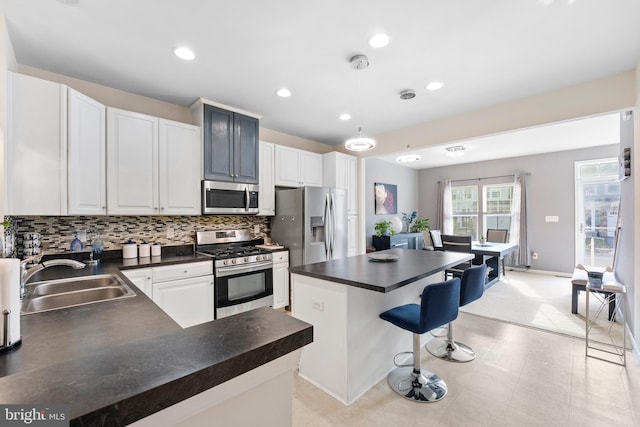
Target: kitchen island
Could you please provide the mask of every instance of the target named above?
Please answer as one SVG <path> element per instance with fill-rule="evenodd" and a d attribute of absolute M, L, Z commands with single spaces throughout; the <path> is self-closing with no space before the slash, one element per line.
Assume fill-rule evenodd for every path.
<path fill-rule="evenodd" d="M 229 425 L 268 423 L 275 425 L 291 425 L 292 372 L 296 369 L 301 348 L 312 341 L 312 326 L 267 307 L 182 329 L 138 288 L 128 282 L 136 293 L 135 297 L 22 316 L 21 321 L 22 345 L 15 350 L 0 356 L 0 402 L 7 404 L 41 405 L 52 404 L 68 404 L 72 426 L 126 425 L 131 424 L 155 426 L 203 425 L 203 418 L 216 419 Z M 80 270 L 58 267 L 44 269 L 34 279 L 42 280 L 81 275 L 116 273 L 126 267 L 121 259 Z M 153 265 L 203 261 L 195 256 L 165 257 Z M 255 411 L 242 410 L 249 398 Z"/>
<path fill-rule="evenodd" d="M 441 272 L 448 268 L 473 258 L 472 254 L 448 252 L 420 251 L 401 249 L 390 249 L 373 254 L 397 256 L 397 262 L 371 262 L 368 254 L 305 265 L 290 268 L 292 292 L 292 316 L 314 325 L 314 341 L 302 351 L 299 372 L 300 376 L 328 393 L 348 406 L 383 378 L 394 368 L 393 361 L 394 354 L 412 349 L 412 335 L 380 319 L 379 314 L 395 306 L 417 302 L 425 285 L 443 280 Z"/>

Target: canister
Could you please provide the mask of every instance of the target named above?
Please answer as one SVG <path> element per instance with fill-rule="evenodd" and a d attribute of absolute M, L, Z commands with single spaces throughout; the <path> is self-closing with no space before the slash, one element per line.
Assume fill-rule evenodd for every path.
<path fill-rule="evenodd" d="M 140 258 L 147 257 L 151 256 L 150 255 L 150 246 L 148 243 L 144 242 L 140 244 L 138 249 L 139 253 L 138 254 Z"/>
<path fill-rule="evenodd" d="M 155 257 L 157 256 L 161 256 L 161 245 L 157 243 L 151 246 L 151 255 Z"/>
<path fill-rule="evenodd" d="M 138 254 L 137 245 L 134 241 L 130 240 L 129 241 L 123 244 L 122 247 L 122 258 L 125 259 L 137 258 Z"/>

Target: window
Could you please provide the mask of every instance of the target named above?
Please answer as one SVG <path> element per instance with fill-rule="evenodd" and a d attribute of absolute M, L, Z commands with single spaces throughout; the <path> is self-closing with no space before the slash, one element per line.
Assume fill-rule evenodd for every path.
<path fill-rule="evenodd" d="M 453 233 L 457 235 L 471 235 L 474 240 L 478 240 L 480 234 L 485 235 L 487 228 L 504 229 L 509 229 L 511 224 L 513 189 L 513 183 L 496 183 L 498 184 L 452 186 Z"/>

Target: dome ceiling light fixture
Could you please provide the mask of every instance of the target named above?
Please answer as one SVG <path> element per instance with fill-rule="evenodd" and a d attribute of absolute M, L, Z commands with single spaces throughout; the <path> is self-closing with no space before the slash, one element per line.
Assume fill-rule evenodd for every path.
<path fill-rule="evenodd" d="M 409 153 L 401 155 L 400 155 L 396 158 L 396 162 L 403 163 L 412 163 L 421 160 L 421 155 L 420 155 L 416 153 Z M 411 150 L 409 145 L 407 145 L 407 146 L 407 151 Z"/>
<path fill-rule="evenodd" d="M 450 157 L 459 157 L 464 155 L 465 153 L 465 147 L 461 145 L 456 146 L 446 147 L 447 153 Z"/>
<path fill-rule="evenodd" d="M 373 149 L 376 145 L 374 140 L 363 135 L 362 131 L 362 127 L 358 127 L 357 136 L 356 136 L 345 141 L 345 149 L 352 151 L 365 151 Z M 359 54 L 351 57 L 350 62 L 351 67 L 357 71 L 365 69 L 370 65 L 368 58 L 365 55 Z M 358 80 L 358 99 L 359 97 L 359 82 Z"/>
<path fill-rule="evenodd" d="M 403 100 L 407 100 L 412 99 L 416 96 L 416 92 L 415 91 L 411 89 L 407 89 L 400 92 L 400 99 Z"/>
<path fill-rule="evenodd" d="M 345 148 L 351 151 L 365 151 L 373 149 L 377 145 L 373 139 L 365 137 L 362 133 L 362 129 L 360 126 L 358 129 L 357 136 L 353 138 L 349 139 L 345 142 Z"/>

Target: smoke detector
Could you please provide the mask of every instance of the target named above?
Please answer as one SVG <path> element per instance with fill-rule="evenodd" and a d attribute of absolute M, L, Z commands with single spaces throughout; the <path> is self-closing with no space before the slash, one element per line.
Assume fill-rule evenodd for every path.
<path fill-rule="evenodd" d="M 401 91 L 400 95 L 400 99 L 405 100 L 413 99 L 416 95 L 415 91 L 410 89 L 405 90 Z"/>
<path fill-rule="evenodd" d="M 352 57 L 350 60 L 351 67 L 357 70 L 360 70 L 368 68 L 369 64 L 369 60 L 368 60 L 367 56 L 360 54 Z"/>

